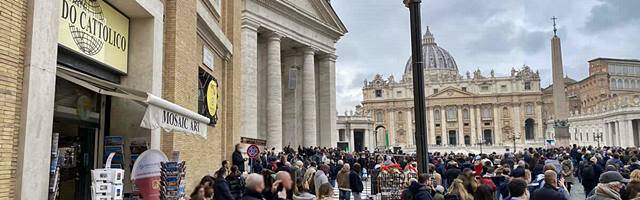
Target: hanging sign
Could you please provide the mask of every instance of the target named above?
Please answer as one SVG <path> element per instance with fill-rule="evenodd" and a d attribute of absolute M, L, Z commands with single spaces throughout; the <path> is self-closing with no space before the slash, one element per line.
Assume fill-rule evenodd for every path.
<path fill-rule="evenodd" d="M 63 46 L 75 52 L 107 65 L 116 70 L 122 73 L 127 73 L 129 34 L 129 19 L 103 0 L 59 0 L 60 4 L 58 36 L 58 43 Z"/>
<path fill-rule="evenodd" d="M 141 127 L 152 129 L 161 128 L 169 133 L 174 131 L 195 134 L 205 138 L 207 137 L 207 126 L 206 124 L 191 118 L 185 116 L 153 105 L 148 106 L 141 124 Z"/>

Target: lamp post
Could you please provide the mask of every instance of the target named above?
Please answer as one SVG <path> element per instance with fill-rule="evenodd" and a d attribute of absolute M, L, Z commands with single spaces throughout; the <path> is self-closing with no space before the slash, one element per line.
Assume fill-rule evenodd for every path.
<path fill-rule="evenodd" d="M 598 141 L 597 142 L 598 148 L 600 148 L 600 142 L 603 138 L 602 137 L 602 132 L 598 132 L 594 134 L 594 140 Z"/>
<path fill-rule="evenodd" d="M 428 155 L 428 149 L 426 123 L 425 104 L 425 96 L 423 66 L 422 42 L 421 21 L 421 14 L 420 10 L 421 0 L 403 0 L 405 6 L 409 8 L 410 17 L 412 60 L 413 94 L 414 98 L 415 130 L 416 151 L 418 164 L 418 170 L 422 173 L 428 173 L 428 164 L 429 160 Z"/>

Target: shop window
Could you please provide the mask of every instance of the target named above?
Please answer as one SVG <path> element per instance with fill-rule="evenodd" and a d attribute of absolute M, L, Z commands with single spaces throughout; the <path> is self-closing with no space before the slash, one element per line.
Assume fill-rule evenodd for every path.
<path fill-rule="evenodd" d="M 382 90 L 378 89 L 376 90 L 375 91 L 375 97 L 379 98 L 382 97 Z"/>
<path fill-rule="evenodd" d="M 219 102 L 218 82 L 214 77 L 204 70 L 200 69 L 199 72 L 198 97 L 198 113 L 210 119 L 210 125 L 215 126 L 217 122 L 217 114 Z"/>

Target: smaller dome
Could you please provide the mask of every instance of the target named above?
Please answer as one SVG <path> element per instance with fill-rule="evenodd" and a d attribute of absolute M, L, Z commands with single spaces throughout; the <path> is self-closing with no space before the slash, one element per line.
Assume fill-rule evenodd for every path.
<path fill-rule="evenodd" d="M 424 62 L 424 70 L 448 70 L 458 72 L 457 65 L 455 59 L 451 56 L 449 52 L 443 48 L 439 47 L 436 43 L 433 35 L 430 31 L 427 25 L 426 32 L 423 36 L 422 43 L 422 47 Z M 410 74 L 412 71 L 411 60 L 411 56 L 406 63 L 405 74 Z"/>

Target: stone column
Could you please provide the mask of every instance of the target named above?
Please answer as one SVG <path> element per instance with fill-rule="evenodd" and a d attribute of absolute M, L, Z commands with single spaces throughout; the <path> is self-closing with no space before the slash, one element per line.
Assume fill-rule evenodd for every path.
<path fill-rule="evenodd" d="M 634 145 L 634 144 L 633 125 L 632 120 L 625 120 L 625 126 L 626 124 L 625 131 L 625 138 L 624 136 L 626 143 L 626 147 L 633 147 Z"/>
<path fill-rule="evenodd" d="M 334 134 L 330 134 L 332 130 L 335 130 L 336 120 L 336 97 L 335 64 L 337 56 L 334 54 L 326 54 L 321 56 L 319 62 L 319 79 L 318 104 L 320 109 L 318 110 L 320 119 L 319 120 L 320 139 L 319 144 L 324 147 L 335 147 L 337 139 Z"/>
<path fill-rule="evenodd" d="M 500 107 L 496 104 L 493 105 L 493 113 L 492 117 L 494 124 L 494 145 L 503 145 L 502 137 L 503 135 L 501 128 L 500 121 L 499 109 L 497 108 Z"/>
<path fill-rule="evenodd" d="M 397 135 L 396 136 L 397 128 L 395 127 L 396 123 L 395 119 L 396 114 L 395 110 L 391 109 L 387 109 L 386 108 L 385 113 L 388 113 L 389 118 L 389 122 L 387 123 L 389 128 L 387 130 L 389 134 L 389 144 L 390 146 L 394 146 L 396 145 Z"/>
<path fill-rule="evenodd" d="M 440 109 L 441 121 L 440 120 L 441 125 L 442 141 L 443 145 L 448 146 L 449 144 L 449 137 L 447 131 L 447 125 L 446 112 L 446 108 L 447 107 L 443 106 L 438 109 Z"/>
<path fill-rule="evenodd" d="M 49 169 L 54 109 L 56 77 L 57 42 L 58 38 L 59 1 L 39 0 L 28 0 L 24 8 L 15 9 L 25 9 L 27 13 L 24 17 L 28 21 L 24 24 L 26 31 L 26 37 L 24 47 L 24 65 L 16 63 L 4 63 L 12 67 L 22 67 L 24 71 L 23 75 L 19 138 L 8 143 L 19 143 L 18 146 L 10 147 L 3 144 L 3 149 L 16 148 L 18 153 L 15 174 L 15 188 L 10 189 L 15 195 L 15 199 L 48 199 Z M 13 187 L 9 180 L 12 174 L 2 174 L 3 186 L 7 188 Z M 11 166 L 11 160 L 3 160 L 2 168 Z M 6 95 L 2 95 L 3 101 L 14 100 Z M 14 79 L 16 75 L 9 75 L 5 78 Z M 20 16 L 17 12 L 14 17 Z M 8 21 L 3 18 L 3 22 Z M 3 198 L 8 198 L 3 194 Z M 3 6 L 7 5 L 3 2 Z"/>
<path fill-rule="evenodd" d="M 520 141 L 521 141 L 523 144 L 526 139 L 525 128 L 524 130 L 524 125 L 521 125 L 525 122 L 524 121 L 521 116 L 520 110 L 520 106 L 522 106 L 518 103 L 513 103 L 515 104 L 511 106 L 512 110 L 511 118 L 513 122 L 513 126 L 514 131 L 518 131 L 520 133 L 521 137 Z M 536 128 L 534 126 L 534 133 L 535 135 L 535 130 Z"/>
<path fill-rule="evenodd" d="M 241 124 L 241 128 L 240 135 L 245 137 L 254 138 L 258 138 L 257 123 L 258 123 L 257 116 L 257 103 L 258 105 L 257 96 L 257 45 L 258 41 L 257 32 L 258 24 L 250 20 L 243 20 L 241 28 L 241 46 L 242 44 L 241 53 L 242 57 L 241 78 L 240 98 Z"/>
<path fill-rule="evenodd" d="M 354 132 L 354 129 L 350 127 L 349 128 L 349 151 L 355 151 Z"/>
<path fill-rule="evenodd" d="M 471 144 L 475 145 L 478 143 L 476 135 L 477 133 L 476 129 L 475 116 L 475 110 L 473 107 L 473 105 L 470 105 L 466 108 L 468 109 L 469 117 L 468 122 L 469 120 L 469 126 L 470 134 Z"/>
<path fill-rule="evenodd" d="M 404 113 L 406 114 L 405 121 L 406 125 L 405 126 L 405 132 L 407 139 L 407 145 L 411 146 L 415 146 L 415 131 L 413 131 L 412 123 L 412 114 L 410 109 L 407 109 Z M 427 127 L 427 133 L 429 136 L 433 136 L 432 132 L 429 131 L 429 127 Z M 427 142 L 431 142 L 433 141 L 429 141 Z"/>
<path fill-rule="evenodd" d="M 535 133 L 535 139 L 543 142 L 546 140 L 545 135 L 546 130 L 543 129 L 543 127 L 544 121 L 539 121 L 541 122 L 536 121 L 536 130 L 534 131 Z M 541 102 L 535 102 L 534 105 L 535 111 L 534 116 L 536 116 L 536 119 L 542 119 L 542 106 Z"/>
<path fill-rule="evenodd" d="M 623 134 L 621 133 L 623 133 L 620 128 L 621 128 L 620 123 L 620 121 L 616 121 L 615 124 L 616 136 L 615 140 L 616 138 L 616 145 L 619 146 L 623 146 L 622 141 L 624 140 L 621 140 Z"/>
<path fill-rule="evenodd" d="M 282 36 L 277 33 L 273 32 L 267 35 L 267 86 L 269 93 L 267 97 L 267 105 L 266 109 L 267 113 L 267 145 L 275 148 L 279 150 L 282 149 L 283 134 L 282 119 L 282 81 L 281 58 L 281 51 L 280 44 Z"/>
<path fill-rule="evenodd" d="M 429 106 L 428 108 L 427 106 L 428 114 L 428 133 L 429 139 L 428 144 L 430 144 L 435 145 L 436 143 L 435 136 L 436 138 L 434 115 L 433 107 Z M 410 121 L 410 126 L 413 118 L 412 116 L 408 121 Z"/>
<path fill-rule="evenodd" d="M 481 112 L 481 107 L 480 105 L 476 105 L 474 109 L 476 111 L 475 114 L 476 114 L 472 120 L 474 120 L 476 123 L 476 130 L 477 136 L 478 138 L 482 138 L 482 140 L 483 144 L 485 140 L 483 131 L 485 131 L 482 128 L 483 125 Z"/>
<path fill-rule="evenodd" d="M 609 124 L 605 122 L 603 127 L 602 144 L 603 146 L 610 145 L 610 133 Z M 575 132 L 574 135 L 573 133 L 574 137 L 575 137 Z M 577 139 L 578 138 L 574 139 L 577 140 Z"/>
<path fill-rule="evenodd" d="M 317 146 L 317 133 L 316 106 L 316 97 L 315 76 L 314 49 L 308 47 L 303 49 L 303 86 L 303 112 L 304 126 L 303 130 L 304 146 Z"/>
<path fill-rule="evenodd" d="M 464 130 L 462 112 L 462 106 L 456 106 L 457 110 L 457 117 L 458 127 L 458 131 L 457 136 L 458 134 L 458 144 L 461 145 L 465 145 L 464 136 Z M 471 141 L 470 144 L 472 144 Z"/>

